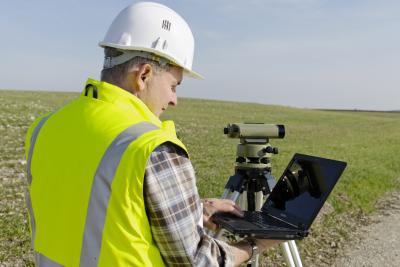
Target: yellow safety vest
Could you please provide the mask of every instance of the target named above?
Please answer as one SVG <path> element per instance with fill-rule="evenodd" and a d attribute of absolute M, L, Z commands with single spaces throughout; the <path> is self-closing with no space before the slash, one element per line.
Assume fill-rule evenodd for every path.
<path fill-rule="evenodd" d="M 145 167 L 151 152 L 162 143 L 169 141 L 187 150 L 181 141 L 177 139 L 174 125 L 172 121 L 161 122 L 137 97 L 118 87 L 104 82 L 89 79 L 80 97 L 58 110 L 35 121 L 28 132 L 26 143 L 27 173 L 29 188 L 26 198 L 30 217 L 33 246 L 38 266 L 165 266 L 160 253 L 154 242 L 145 209 L 143 193 L 143 187 Z"/>

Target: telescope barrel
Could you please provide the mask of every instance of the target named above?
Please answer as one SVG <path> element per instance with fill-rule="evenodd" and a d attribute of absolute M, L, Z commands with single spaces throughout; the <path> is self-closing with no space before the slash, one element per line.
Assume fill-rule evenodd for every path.
<path fill-rule="evenodd" d="M 224 133 L 230 138 L 256 138 L 254 139 L 261 138 L 284 138 L 285 134 L 285 129 L 284 125 L 280 125 L 260 123 L 234 123 L 232 124 L 228 124 L 228 126 L 224 128 Z"/>

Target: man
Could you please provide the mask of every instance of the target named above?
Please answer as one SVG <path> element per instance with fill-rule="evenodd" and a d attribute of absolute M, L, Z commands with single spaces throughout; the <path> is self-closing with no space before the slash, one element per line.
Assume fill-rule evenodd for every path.
<path fill-rule="evenodd" d="M 195 175 L 184 144 L 176 137 L 174 126 L 171 121 L 160 122 L 159 117 L 168 107 L 177 105 L 176 89 L 185 74 L 195 77 L 201 77 L 191 69 L 194 47 L 193 36 L 186 22 L 172 10 L 160 4 L 143 2 L 127 7 L 117 16 L 100 45 L 105 48 L 105 61 L 100 81 L 89 79 L 80 97 L 58 110 L 35 121 L 28 132 L 26 148 L 29 191 L 27 198 L 32 234 L 32 241 L 38 266 L 133 266 L 194 265 L 198 266 L 237 265 L 249 259 L 258 250 L 264 250 L 276 242 L 267 240 L 246 240 L 233 245 L 214 239 L 206 234 L 201 224 L 212 229 L 216 228 L 210 217 L 216 212 L 231 212 L 241 217 L 242 212 L 232 201 L 212 199 L 203 201 L 204 215 L 195 184 Z"/>

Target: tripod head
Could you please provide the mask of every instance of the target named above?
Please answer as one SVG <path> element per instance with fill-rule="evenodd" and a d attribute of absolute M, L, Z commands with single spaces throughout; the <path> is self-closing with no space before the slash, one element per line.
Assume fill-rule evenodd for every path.
<path fill-rule="evenodd" d="M 279 125 L 260 123 L 235 123 L 229 124 L 224 129 L 224 133 L 230 138 L 239 138 L 240 142 L 237 147 L 236 168 L 245 170 L 252 169 L 262 169 L 270 171 L 271 167 L 270 159 L 273 154 L 278 154 L 278 148 L 272 147 L 269 143 L 269 139 L 274 138 L 284 138 L 285 134 L 285 130 L 284 125 Z"/>
<path fill-rule="evenodd" d="M 225 187 L 224 197 L 228 196 L 229 192 L 237 192 L 233 198 L 235 198 L 244 191 L 247 191 L 247 209 L 251 211 L 255 209 L 255 194 L 260 191 L 264 196 L 270 193 L 275 184 L 275 181 L 271 173 L 271 164 L 270 159 L 273 154 L 278 154 L 278 149 L 269 145 L 269 139 L 274 138 L 282 138 L 286 135 L 284 125 L 279 125 L 259 123 L 233 123 L 224 128 L 224 133 L 230 138 L 239 138 L 240 142 L 237 146 L 237 156 L 235 166 L 235 174 L 229 178 L 229 180 Z"/>

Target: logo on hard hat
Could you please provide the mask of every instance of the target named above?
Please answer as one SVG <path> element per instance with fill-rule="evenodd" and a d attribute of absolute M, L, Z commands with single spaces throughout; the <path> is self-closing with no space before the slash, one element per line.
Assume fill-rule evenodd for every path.
<path fill-rule="evenodd" d="M 170 31 L 171 26 L 171 22 L 167 20 L 163 20 L 162 24 L 162 28 L 166 30 Z"/>

